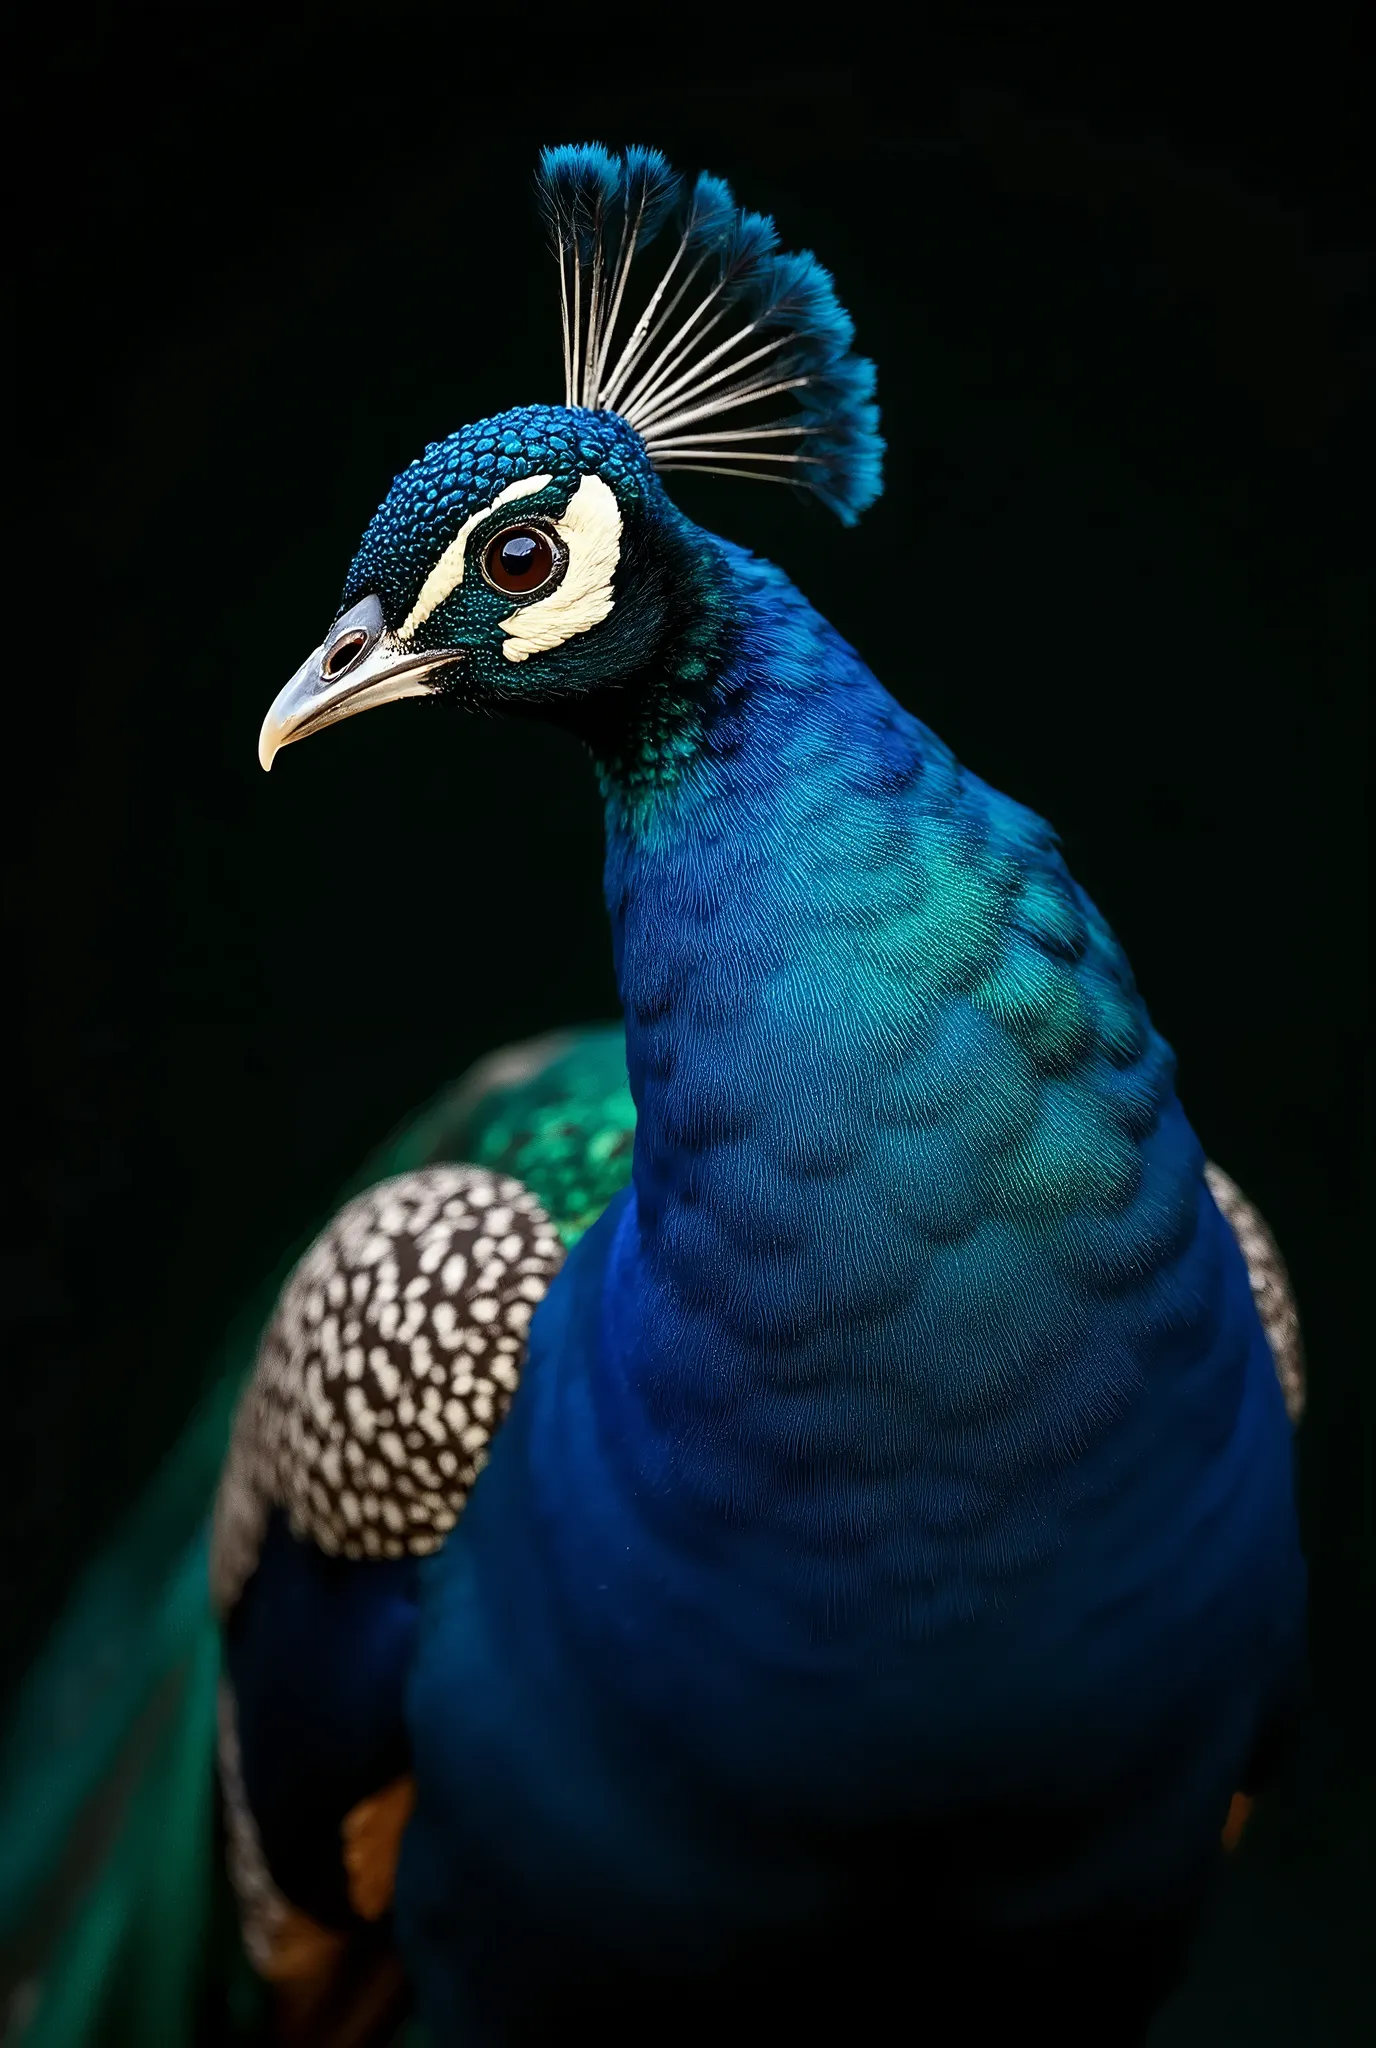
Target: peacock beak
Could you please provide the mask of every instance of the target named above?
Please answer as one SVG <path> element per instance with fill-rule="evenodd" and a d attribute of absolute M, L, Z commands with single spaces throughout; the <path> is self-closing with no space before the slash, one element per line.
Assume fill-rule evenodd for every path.
<path fill-rule="evenodd" d="M 410 653 L 385 629 L 379 601 L 370 595 L 340 617 L 327 640 L 309 656 L 273 702 L 260 730 L 258 753 L 262 768 L 269 771 L 277 750 L 355 714 L 401 698 L 432 694 L 434 673 L 462 658 L 458 649 Z"/>

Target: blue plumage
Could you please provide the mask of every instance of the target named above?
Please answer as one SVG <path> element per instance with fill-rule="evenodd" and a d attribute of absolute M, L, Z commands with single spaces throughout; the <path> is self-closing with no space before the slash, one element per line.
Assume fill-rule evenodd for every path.
<path fill-rule="evenodd" d="M 372 1509 L 353 1495 L 338 1541 L 372 1517 L 375 1556 L 422 1520 L 417 1637 L 360 1654 L 359 1697 L 404 1698 L 418 1800 L 401 1859 L 397 1932 L 438 2042 L 534 2041 L 594 2020 L 606 2041 L 863 2024 L 917 1979 L 959 1989 L 966 2029 L 1055 2024 L 1062 2041 L 1134 2040 L 1181 1955 L 1231 1801 L 1295 1705 L 1304 1614 L 1285 1408 L 1243 1260 L 1124 956 L 1041 820 L 983 784 L 905 710 L 778 570 L 690 524 L 658 477 L 681 462 L 791 476 L 850 519 L 881 487 L 872 381 L 827 274 L 705 178 L 689 198 L 671 265 L 636 322 L 624 305 L 631 256 L 676 200 L 661 158 L 563 149 L 545 154 L 541 189 L 561 261 L 567 406 L 514 410 L 435 445 L 396 482 L 364 538 L 335 627 L 268 714 L 261 757 L 337 718 L 408 693 L 555 718 L 587 741 L 607 800 L 606 894 L 637 1117 L 632 1182 L 577 1245 L 548 1293 L 486 1297 L 540 1254 L 540 1217 L 507 1188 L 463 1196 L 496 1221 L 457 1259 L 433 1188 L 360 1230 L 331 1280 L 344 1318 L 356 1285 L 382 1338 L 322 1337 L 320 1373 L 350 1376 Z M 529 1327 L 529 1353 L 509 1417 L 473 1416 L 462 1346 Z M 491 1452 L 457 1528 L 424 1522 L 432 1462 Z M 297 1442 L 341 1471 L 349 1435 L 305 1370 Z M 267 1551 L 248 1615 L 305 1614 L 304 1580 Z M 711 419 L 762 398 L 788 398 L 782 423 L 714 429 Z M 396 1246 L 444 1238 L 412 1280 Z M 322 1280 L 300 1326 L 333 1328 Z"/>
<path fill-rule="evenodd" d="M 967 775 L 772 570 L 730 553 L 748 651 L 717 685 L 739 708 L 657 810 L 653 832 L 611 822 L 606 882 L 638 1115 L 634 1188 L 579 1246 L 535 1324 L 524 1386 L 463 1524 L 429 1574 L 433 1634 L 409 1695 L 422 1798 L 404 1877 L 421 1970 L 479 2032 L 526 2008 L 531 1914 L 562 1955 L 555 2008 L 616 1977 L 628 1948 L 687 1942 L 692 1972 L 721 1970 L 791 1914 L 797 1941 L 818 1939 L 879 1834 L 897 1831 L 920 1860 L 959 1814 L 1008 1807 L 1007 1837 L 985 1820 L 982 1858 L 944 1900 L 955 1927 L 1100 1919 L 1110 1933 L 1194 1903 L 1255 1745 L 1290 1702 L 1303 1613 L 1284 1409 L 1237 1248 L 1201 1182 L 1202 1157 L 1121 954 L 1038 820 Z M 1072 1837 L 1029 1858 L 1026 1815 Z"/>
<path fill-rule="evenodd" d="M 404 1683 L 415 1649 L 419 1567 L 414 1559 L 382 1560 L 363 1572 L 294 1538 L 280 1510 L 270 1520 L 255 1573 L 225 1629 L 225 1672 L 236 1702 L 243 1784 L 268 1864 L 286 1897 L 328 1927 L 347 1927 L 353 1920 L 340 1853 L 340 1825 L 358 1804 L 405 1773 L 410 1755 L 404 1716 Z"/>

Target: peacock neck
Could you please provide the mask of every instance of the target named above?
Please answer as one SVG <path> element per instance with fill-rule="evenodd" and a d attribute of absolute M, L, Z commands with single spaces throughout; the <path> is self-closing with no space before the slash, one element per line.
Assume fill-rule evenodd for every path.
<path fill-rule="evenodd" d="M 1061 1460 L 1103 1428 L 1138 1371 L 1137 1338 L 1086 1347 L 1085 1281 L 1123 1288 L 1125 1331 L 1156 1271 L 1188 1243 L 1197 1205 L 1198 1148 L 1174 1101 L 1170 1052 L 1151 1030 L 1113 936 L 1068 876 L 1048 827 L 964 772 L 944 746 L 897 705 L 848 646 L 773 569 L 738 563 L 739 635 L 691 749 L 649 803 L 609 790 L 606 884 L 637 1116 L 633 1193 L 610 1264 L 601 1397 L 616 1428 L 633 1433 L 642 1476 L 675 1480 L 736 1512 L 779 1497 L 778 1469 L 791 1471 L 811 1524 L 857 1504 L 923 1483 L 930 1517 L 979 1518 L 1014 1470 Z"/>
<path fill-rule="evenodd" d="M 887 1256 L 872 1260 L 876 1160 L 875 1090 L 912 1053 L 915 1016 L 911 935 L 895 949 L 895 922 L 911 912 L 914 879 L 896 808 L 923 777 L 947 785 L 934 810 L 959 801 L 959 772 L 948 753 L 893 702 L 857 656 L 776 570 L 742 556 L 735 565 L 737 629 L 732 655 L 690 722 L 691 741 L 670 755 L 671 772 L 651 787 L 609 773 L 606 887 L 637 1119 L 634 1184 L 640 1249 L 652 1284 L 702 1309 L 701 1343 L 716 1358 L 748 1355 L 754 1378 L 787 1379 L 796 1368 L 795 1348 L 824 1322 L 834 1346 L 888 1294 Z"/>

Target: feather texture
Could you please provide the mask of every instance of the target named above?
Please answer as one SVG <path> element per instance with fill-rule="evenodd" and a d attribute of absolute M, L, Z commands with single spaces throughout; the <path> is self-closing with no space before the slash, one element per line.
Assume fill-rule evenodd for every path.
<path fill-rule="evenodd" d="M 873 364 L 852 354 L 854 331 L 829 274 L 810 252 L 781 252 L 773 220 L 738 207 L 724 180 L 701 173 L 679 213 L 679 231 L 671 259 L 618 348 L 617 329 L 628 316 L 630 267 L 680 200 L 682 185 L 658 152 L 633 146 L 619 159 L 598 145 L 567 145 L 543 151 L 538 178 L 541 203 L 559 265 L 566 405 L 617 412 L 638 431 L 657 470 L 697 469 L 791 483 L 811 491 L 850 524 L 882 491 L 882 455 Z"/>

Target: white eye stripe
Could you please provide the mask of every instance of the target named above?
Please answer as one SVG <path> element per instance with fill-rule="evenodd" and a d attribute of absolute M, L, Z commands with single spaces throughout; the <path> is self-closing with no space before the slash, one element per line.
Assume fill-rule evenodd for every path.
<path fill-rule="evenodd" d="M 415 603 L 396 636 L 401 643 L 409 640 L 418 629 L 463 581 L 465 554 L 468 540 L 475 528 L 495 510 L 506 504 L 532 495 L 546 487 L 553 480 L 549 474 L 541 474 L 515 481 L 499 492 L 490 503 L 470 515 L 427 576 Z"/>
<path fill-rule="evenodd" d="M 568 551 L 568 564 L 560 583 L 549 596 L 523 607 L 499 623 L 507 638 L 502 650 L 507 659 L 518 663 L 534 653 L 551 650 L 602 621 L 614 607 L 613 578 L 619 561 L 622 520 L 615 494 L 599 476 L 584 475 L 562 518 L 553 525 Z"/>

